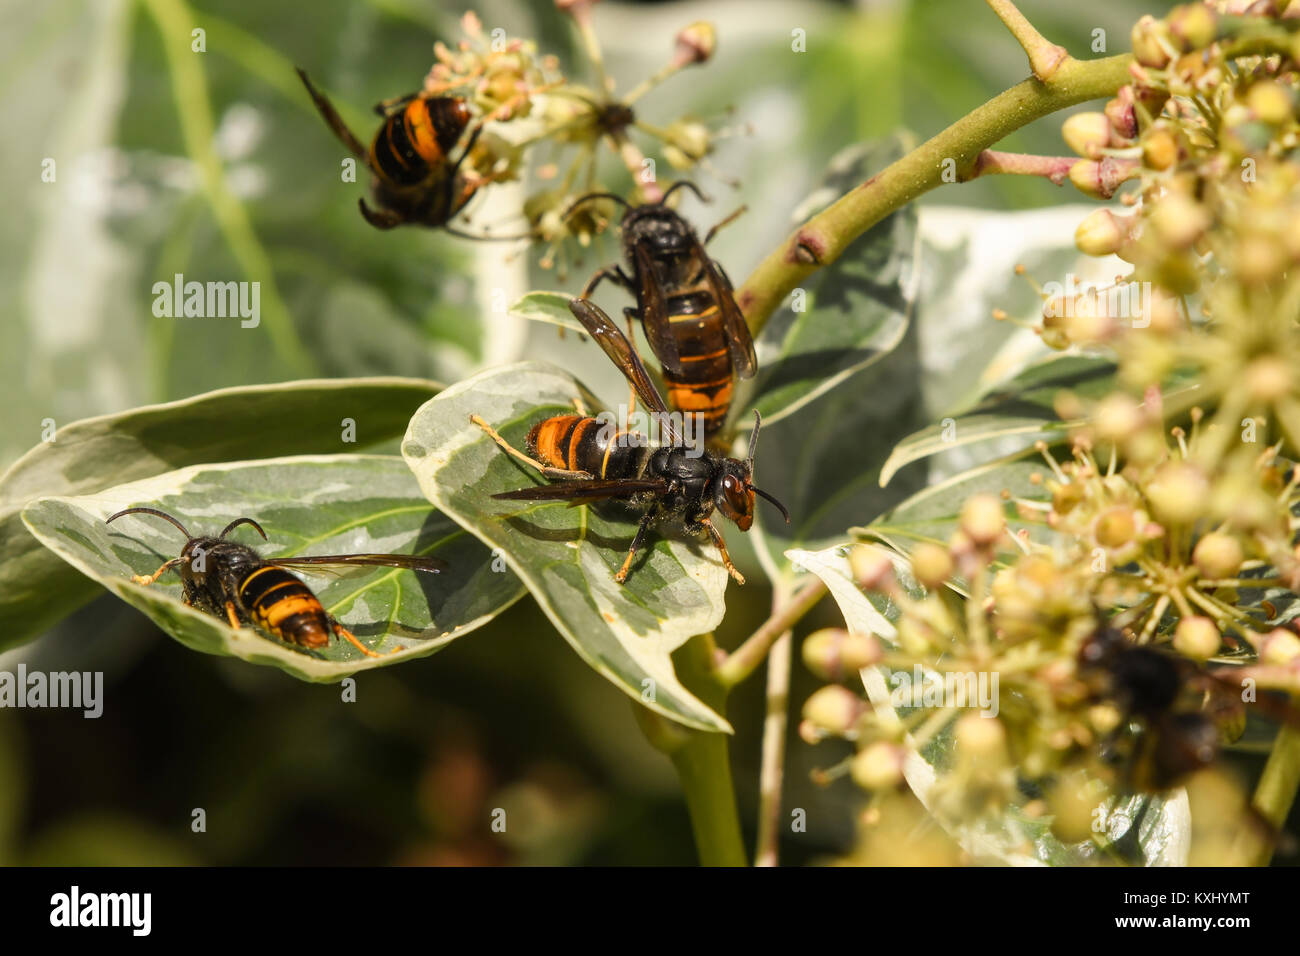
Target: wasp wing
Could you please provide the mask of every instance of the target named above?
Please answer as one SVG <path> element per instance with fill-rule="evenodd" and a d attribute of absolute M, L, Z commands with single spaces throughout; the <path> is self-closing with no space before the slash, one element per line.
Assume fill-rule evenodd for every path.
<path fill-rule="evenodd" d="M 266 559 L 266 563 L 287 568 L 321 565 L 366 566 L 388 567 L 430 573 L 438 573 L 450 567 L 445 561 L 427 556 L 398 554 L 364 553 L 339 555 L 290 557 L 270 559 Z"/>
<path fill-rule="evenodd" d="M 671 373 L 681 375 L 684 367 L 671 326 L 671 320 L 666 297 L 660 284 L 648 249 L 641 243 L 634 247 L 637 282 L 636 293 L 638 297 L 643 328 L 652 350 L 664 368 Z"/>
<path fill-rule="evenodd" d="M 672 441 L 676 443 L 682 442 L 681 437 L 672 426 L 667 405 L 650 378 L 644 365 L 629 341 L 602 309 L 586 299 L 576 297 L 569 302 L 570 310 L 607 355 L 623 373 L 647 408 L 658 416 L 660 422 Z"/>
<path fill-rule="evenodd" d="M 705 262 L 705 271 L 722 316 L 727 343 L 733 367 L 739 378 L 746 379 L 752 378 L 757 369 L 757 359 L 753 339 L 745 318 L 735 300 L 732 284 L 721 267 L 700 250 Z"/>
<path fill-rule="evenodd" d="M 668 489 L 667 481 L 659 479 L 614 479 L 610 480 L 570 481 L 558 482 L 492 495 L 494 499 L 511 500 L 568 500 L 575 501 L 630 497 L 645 493 L 665 493 Z"/>

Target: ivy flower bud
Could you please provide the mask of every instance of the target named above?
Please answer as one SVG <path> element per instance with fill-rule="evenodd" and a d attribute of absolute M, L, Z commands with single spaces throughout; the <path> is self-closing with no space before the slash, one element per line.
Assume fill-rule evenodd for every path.
<path fill-rule="evenodd" d="M 1160 468 L 1146 486 L 1146 495 L 1160 521 L 1176 524 L 1192 522 L 1203 514 L 1210 490 L 1209 483 L 1199 468 L 1187 462 L 1170 462 Z"/>
<path fill-rule="evenodd" d="M 1244 560 L 1244 553 L 1241 545 L 1234 536 L 1220 532 L 1211 532 L 1200 539 L 1193 552 L 1193 560 L 1200 574 L 1208 579 L 1217 580 L 1235 577 L 1238 573 Z"/>
<path fill-rule="evenodd" d="M 1256 645 L 1261 663 L 1270 666 L 1288 667 L 1294 664 L 1300 657 L 1300 637 L 1288 629 L 1276 628 L 1258 641 Z"/>
<path fill-rule="evenodd" d="M 1002 762 L 1006 760 L 1006 731 L 1001 721 L 996 718 L 989 718 L 976 713 L 968 713 L 959 718 L 955 726 L 955 735 L 958 749 L 963 756 L 977 761 Z"/>
<path fill-rule="evenodd" d="M 1099 161 L 1082 159 L 1072 165 L 1068 174 L 1071 183 L 1083 193 L 1094 198 L 1103 199 L 1110 199 L 1115 192 L 1138 168 L 1137 160 L 1119 159 L 1108 156 Z"/>
<path fill-rule="evenodd" d="M 1006 529 L 1006 520 L 1001 500 L 997 496 L 990 494 L 979 494 L 967 499 L 960 512 L 960 528 L 977 546 L 987 546 L 998 540 Z"/>
<path fill-rule="evenodd" d="M 1102 149 L 1109 145 L 1111 134 L 1111 123 L 1104 113 L 1090 111 L 1072 115 L 1065 120 L 1062 127 L 1062 137 L 1071 150 L 1081 157 L 1092 158 Z"/>
<path fill-rule="evenodd" d="M 882 654 L 880 642 L 875 636 L 852 633 L 840 628 L 826 628 L 813 632 L 804 639 L 801 649 L 802 661 L 813 674 L 824 680 L 836 681 L 848 675 L 856 675 L 861 669 L 879 661 Z"/>
<path fill-rule="evenodd" d="M 711 58 L 716 48 L 716 31 L 714 25 L 707 21 L 696 21 L 681 30 L 677 35 L 673 66 L 678 68 L 694 64 L 704 63 Z"/>
<path fill-rule="evenodd" d="M 1248 386 L 1251 396 L 1260 402 L 1273 403 L 1289 395 L 1294 387 L 1293 371 L 1286 361 L 1276 356 L 1263 356 L 1252 361 L 1246 369 L 1243 376 Z"/>
<path fill-rule="evenodd" d="M 1132 141 L 1138 135 L 1138 124 L 1135 106 L 1135 99 L 1131 86 L 1124 86 L 1119 92 L 1116 97 L 1107 102 L 1104 112 L 1110 122 L 1113 133 L 1112 139 Z"/>
<path fill-rule="evenodd" d="M 1094 537 L 1101 546 L 1110 550 L 1120 549 L 1131 543 L 1138 534 L 1138 525 L 1135 513 L 1131 507 L 1121 505 L 1110 508 L 1098 516 L 1094 524 Z"/>
<path fill-rule="evenodd" d="M 856 755 L 850 766 L 850 775 L 854 782 L 863 788 L 871 791 L 891 789 L 902 783 L 904 751 L 895 744 L 885 741 L 878 741 L 871 744 Z"/>
<path fill-rule="evenodd" d="M 1256 119 L 1274 126 L 1279 126 L 1290 120 L 1294 111 L 1294 103 L 1289 89 L 1274 81 L 1264 81 L 1253 84 L 1247 96 L 1247 102 L 1252 113 Z"/>
<path fill-rule="evenodd" d="M 1180 193 L 1171 191 L 1161 198 L 1149 218 L 1150 225 L 1159 238 L 1172 248 L 1186 248 L 1192 246 L 1212 223 L 1208 212 L 1193 199 Z"/>
<path fill-rule="evenodd" d="M 1160 40 L 1168 41 L 1168 31 L 1165 25 L 1148 13 L 1142 16 L 1133 27 L 1131 33 L 1131 43 L 1134 56 L 1141 65 L 1158 69 L 1168 64 L 1170 57 Z"/>
<path fill-rule="evenodd" d="M 1201 50 L 1208 46 L 1214 41 L 1217 31 L 1217 17 L 1208 4 L 1200 2 L 1182 4 L 1169 13 L 1167 19 L 1168 33 L 1177 48 L 1182 52 Z"/>
<path fill-rule="evenodd" d="M 802 710 L 802 717 L 816 728 L 830 734 L 842 736 L 850 732 L 864 711 L 866 706 L 859 697 L 844 687 L 834 684 L 823 687 L 816 691 L 806 700 Z"/>
<path fill-rule="evenodd" d="M 858 585 L 868 591 L 890 591 L 895 585 L 893 563 L 882 551 L 862 545 L 858 545 L 850 549 L 849 556 L 850 568 Z"/>
<path fill-rule="evenodd" d="M 922 542 L 915 547 L 911 556 L 913 572 L 920 583 L 927 588 L 933 590 L 942 586 L 952 574 L 954 565 L 951 556 L 946 548 L 930 542 Z"/>
<path fill-rule="evenodd" d="M 1085 255 L 1096 256 L 1105 256 L 1117 252 L 1129 236 L 1126 223 L 1107 209 L 1100 209 L 1089 214 L 1077 227 L 1074 237 L 1076 247 Z"/>
<path fill-rule="evenodd" d="M 1218 652 L 1221 644 L 1220 630 L 1212 619 L 1202 616 L 1192 616 L 1181 619 L 1175 630 L 1173 645 L 1180 653 L 1194 660 L 1203 661 L 1208 659 Z"/>
<path fill-rule="evenodd" d="M 706 156 L 712 148 L 710 131 L 704 123 L 691 119 L 683 119 L 673 122 L 664 132 L 664 155 L 673 167 L 679 169 L 689 169 Z"/>
<path fill-rule="evenodd" d="M 1060 779 L 1050 790 L 1047 797 L 1049 809 L 1053 816 L 1050 826 L 1051 832 L 1064 843 L 1079 843 L 1092 838 L 1092 822 L 1094 818 L 1094 811 L 1100 802 L 1096 796 L 1087 792 L 1087 778 L 1080 774 L 1071 774 Z"/>
<path fill-rule="evenodd" d="M 1144 165 L 1154 170 L 1161 171 L 1171 168 L 1178 160 L 1179 156 L 1178 142 L 1173 132 L 1164 127 L 1154 127 L 1142 139 L 1142 152 Z"/>
<path fill-rule="evenodd" d="M 1252 234 L 1241 238 L 1233 254 L 1233 262 L 1237 276 L 1245 282 L 1256 283 L 1268 282 L 1280 277 L 1288 265 L 1285 251 L 1275 239 L 1261 234 Z"/>
<path fill-rule="evenodd" d="M 1126 394 L 1118 392 L 1107 396 L 1098 405 L 1094 414 L 1094 427 L 1098 438 L 1104 441 L 1119 443 L 1126 442 L 1142 429 L 1145 419 L 1142 408 L 1136 400 Z"/>

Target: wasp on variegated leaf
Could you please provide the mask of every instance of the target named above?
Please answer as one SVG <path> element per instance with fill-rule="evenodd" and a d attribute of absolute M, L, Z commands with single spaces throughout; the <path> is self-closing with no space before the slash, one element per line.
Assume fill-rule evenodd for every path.
<path fill-rule="evenodd" d="M 616 498 L 645 508 L 640 523 L 615 580 L 623 584 L 652 524 L 661 520 L 677 521 L 690 535 L 709 535 L 719 550 L 724 566 L 739 584 L 745 580 L 731 561 L 723 535 L 711 519 L 715 510 L 734 522 L 741 531 L 747 531 L 753 523 L 756 494 L 773 503 L 788 523 L 790 515 L 779 501 L 753 484 L 754 459 L 761 420 L 756 412 L 747 460 L 729 458 L 690 445 L 672 425 L 670 411 L 629 340 L 599 307 L 581 297 L 570 302 L 571 312 L 625 375 L 636 394 L 659 422 L 668 442 L 655 447 L 640 433 L 615 429 L 607 421 L 584 414 L 554 415 L 536 423 L 527 434 L 527 454 L 516 449 L 477 414 L 470 418 L 508 453 L 536 470 L 553 483 L 492 495 L 499 500 L 566 500 L 576 504 Z"/>
<path fill-rule="evenodd" d="M 570 208 L 569 213 L 587 201 L 604 198 L 614 199 L 626 208 L 621 224 L 622 245 L 631 275 L 618 264 L 597 271 L 578 297 L 588 301 L 600 283 L 607 278 L 635 295 L 638 305 L 624 309 L 631 329 L 631 320 L 640 320 L 649 345 L 661 364 L 670 405 L 684 415 L 699 416 L 707 440 L 722 430 L 731 404 L 736 375 L 745 380 L 756 374 L 757 362 L 752 336 L 734 296 L 732 284 L 720 264 L 709 256 L 705 247 L 721 227 L 743 212 L 743 208 L 712 228 L 702 243 L 691 225 L 666 203 L 675 190 L 685 187 L 704 199 L 692 182 L 680 181 L 667 190 L 659 202 L 633 206 L 615 194 L 601 193 L 583 197 Z"/>
<path fill-rule="evenodd" d="M 248 546 L 226 539 L 239 525 L 249 524 L 266 540 L 266 533 L 254 519 L 244 516 L 231 521 L 218 536 L 192 536 L 176 518 L 158 509 L 134 506 L 107 517 L 106 524 L 129 514 L 149 514 L 173 524 L 187 539 L 179 556 L 168 561 L 150 575 L 133 575 L 133 583 L 148 586 L 174 567 L 181 576 L 184 603 L 221 619 L 238 631 L 245 625 L 258 627 L 280 641 L 314 651 L 326 646 L 334 635 L 347 640 L 368 657 L 380 657 L 326 611 L 314 592 L 287 568 L 381 566 L 434 574 L 446 569 L 446 563 L 438 559 L 416 555 L 364 553 L 336 555 L 265 558 Z"/>
<path fill-rule="evenodd" d="M 321 115 L 338 138 L 373 174 L 372 195 L 379 208 L 375 210 L 359 199 L 362 216 L 374 227 L 385 230 L 408 224 L 442 229 L 464 238 L 488 238 L 460 232 L 448 225 L 492 177 L 469 177 L 460 172 L 483 130 L 483 121 L 474 125 L 458 155 L 452 156 L 470 124 L 471 114 L 467 101 L 463 97 L 417 92 L 379 103 L 373 108 L 384 120 L 367 149 L 350 129 L 326 96 L 314 87 L 304 70 L 296 70 Z"/>

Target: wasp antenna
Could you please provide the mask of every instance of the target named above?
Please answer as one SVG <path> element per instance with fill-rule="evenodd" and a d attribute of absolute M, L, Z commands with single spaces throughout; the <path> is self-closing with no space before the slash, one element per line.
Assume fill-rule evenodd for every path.
<path fill-rule="evenodd" d="M 255 528 L 265 541 L 267 539 L 267 535 L 258 522 L 251 518 L 247 517 L 240 517 L 230 522 L 222 531 L 219 536 L 219 539 L 224 539 L 227 534 L 242 524 L 248 524 Z"/>
<path fill-rule="evenodd" d="M 750 437 L 749 444 L 748 466 L 752 477 L 754 467 L 755 456 L 761 425 L 761 417 L 758 409 L 755 409 L 755 425 Z"/>
<path fill-rule="evenodd" d="M 145 507 L 134 507 L 119 511 L 106 519 L 106 523 L 110 523 L 123 516 L 130 514 L 147 514 L 159 517 L 169 522 L 184 534 L 188 540 L 193 538 L 186 528 L 175 517 L 156 509 Z"/>
<path fill-rule="evenodd" d="M 773 496 L 759 488 L 753 487 L 754 492 L 778 508 L 782 514 L 786 523 L 790 524 L 790 516 L 784 505 L 777 499 Z"/>
<path fill-rule="evenodd" d="M 608 192 L 598 192 L 585 195 L 572 202 L 561 218 L 566 221 L 578 208 L 585 203 L 599 199 L 609 199 L 621 204 L 625 209 L 632 210 L 632 205 L 624 197 Z"/>
<path fill-rule="evenodd" d="M 680 188 L 686 188 L 693 192 L 701 202 L 708 203 L 712 202 L 711 198 L 707 197 L 699 188 L 696 184 L 688 180 L 679 180 L 667 189 L 660 200 L 659 205 L 665 205 L 673 192 Z"/>

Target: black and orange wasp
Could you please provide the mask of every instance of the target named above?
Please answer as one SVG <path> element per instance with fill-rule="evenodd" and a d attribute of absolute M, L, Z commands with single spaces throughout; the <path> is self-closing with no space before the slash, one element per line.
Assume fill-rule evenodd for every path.
<path fill-rule="evenodd" d="M 534 424 L 527 437 L 528 455 L 516 449 L 477 414 L 470 418 L 509 454 L 535 469 L 553 483 L 494 495 L 498 500 L 566 500 L 576 503 L 617 498 L 645 508 L 637 531 L 615 579 L 623 584 L 652 524 L 658 520 L 678 520 L 687 533 L 698 536 L 707 532 L 718 548 L 726 569 L 739 584 L 745 581 L 732 562 L 722 534 L 710 519 L 715 509 L 735 523 L 741 531 L 747 531 L 753 523 L 756 494 L 771 502 L 789 522 L 789 514 L 779 501 L 753 484 L 754 460 L 761 420 L 756 412 L 747 460 L 735 460 L 689 444 L 672 425 L 672 415 L 629 340 L 599 307 L 582 298 L 571 300 L 570 308 L 589 334 L 622 371 L 638 397 L 658 422 L 668 441 L 654 448 L 640 433 L 613 429 L 606 421 L 583 414 L 552 416 Z"/>
<path fill-rule="evenodd" d="M 621 224 L 621 239 L 630 274 L 617 264 L 598 270 L 579 295 L 588 301 L 601 282 L 607 279 L 627 289 L 636 297 L 637 305 L 624 310 L 629 322 L 639 320 L 652 350 L 660 362 L 670 405 L 684 415 L 699 415 L 706 440 L 721 431 L 732 403 L 735 378 L 750 379 L 758 369 L 755 347 L 745 318 L 736 301 L 732 285 L 721 265 L 707 254 L 706 246 L 721 227 L 743 213 L 743 207 L 712 228 L 702 243 L 691 224 L 666 203 L 675 191 L 685 187 L 704 199 L 695 184 L 682 180 L 669 187 L 658 202 L 633 205 L 615 194 L 597 193 L 582 197 L 569 208 L 568 215 L 587 201 L 608 198 L 626 207 Z"/>
<path fill-rule="evenodd" d="M 365 646 L 326 610 L 313 591 L 286 568 L 332 566 L 380 566 L 435 574 L 448 568 L 442 560 L 416 555 L 363 553 L 338 555 L 265 558 L 248 546 L 225 539 L 239 525 L 249 524 L 266 540 L 266 533 L 252 517 L 235 518 L 216 536 L 192 536 L 176 518 L 152 507 L 131 507 L 107 517 L 106 524 L 129 514 L 149 514 L 173 524 L 187 539 L 179 556 L 166 562 L 152 574 L 132 576 L 133 583 L 149 586 L 174 567 L 182 579 L 184 603 L 224 620 L 237 630 L 247 623 L 263 629 L 277 639 L 310 650 L 326 646 L 332 634 L 344 638 L 369 657 L 383 656 Z"/>

